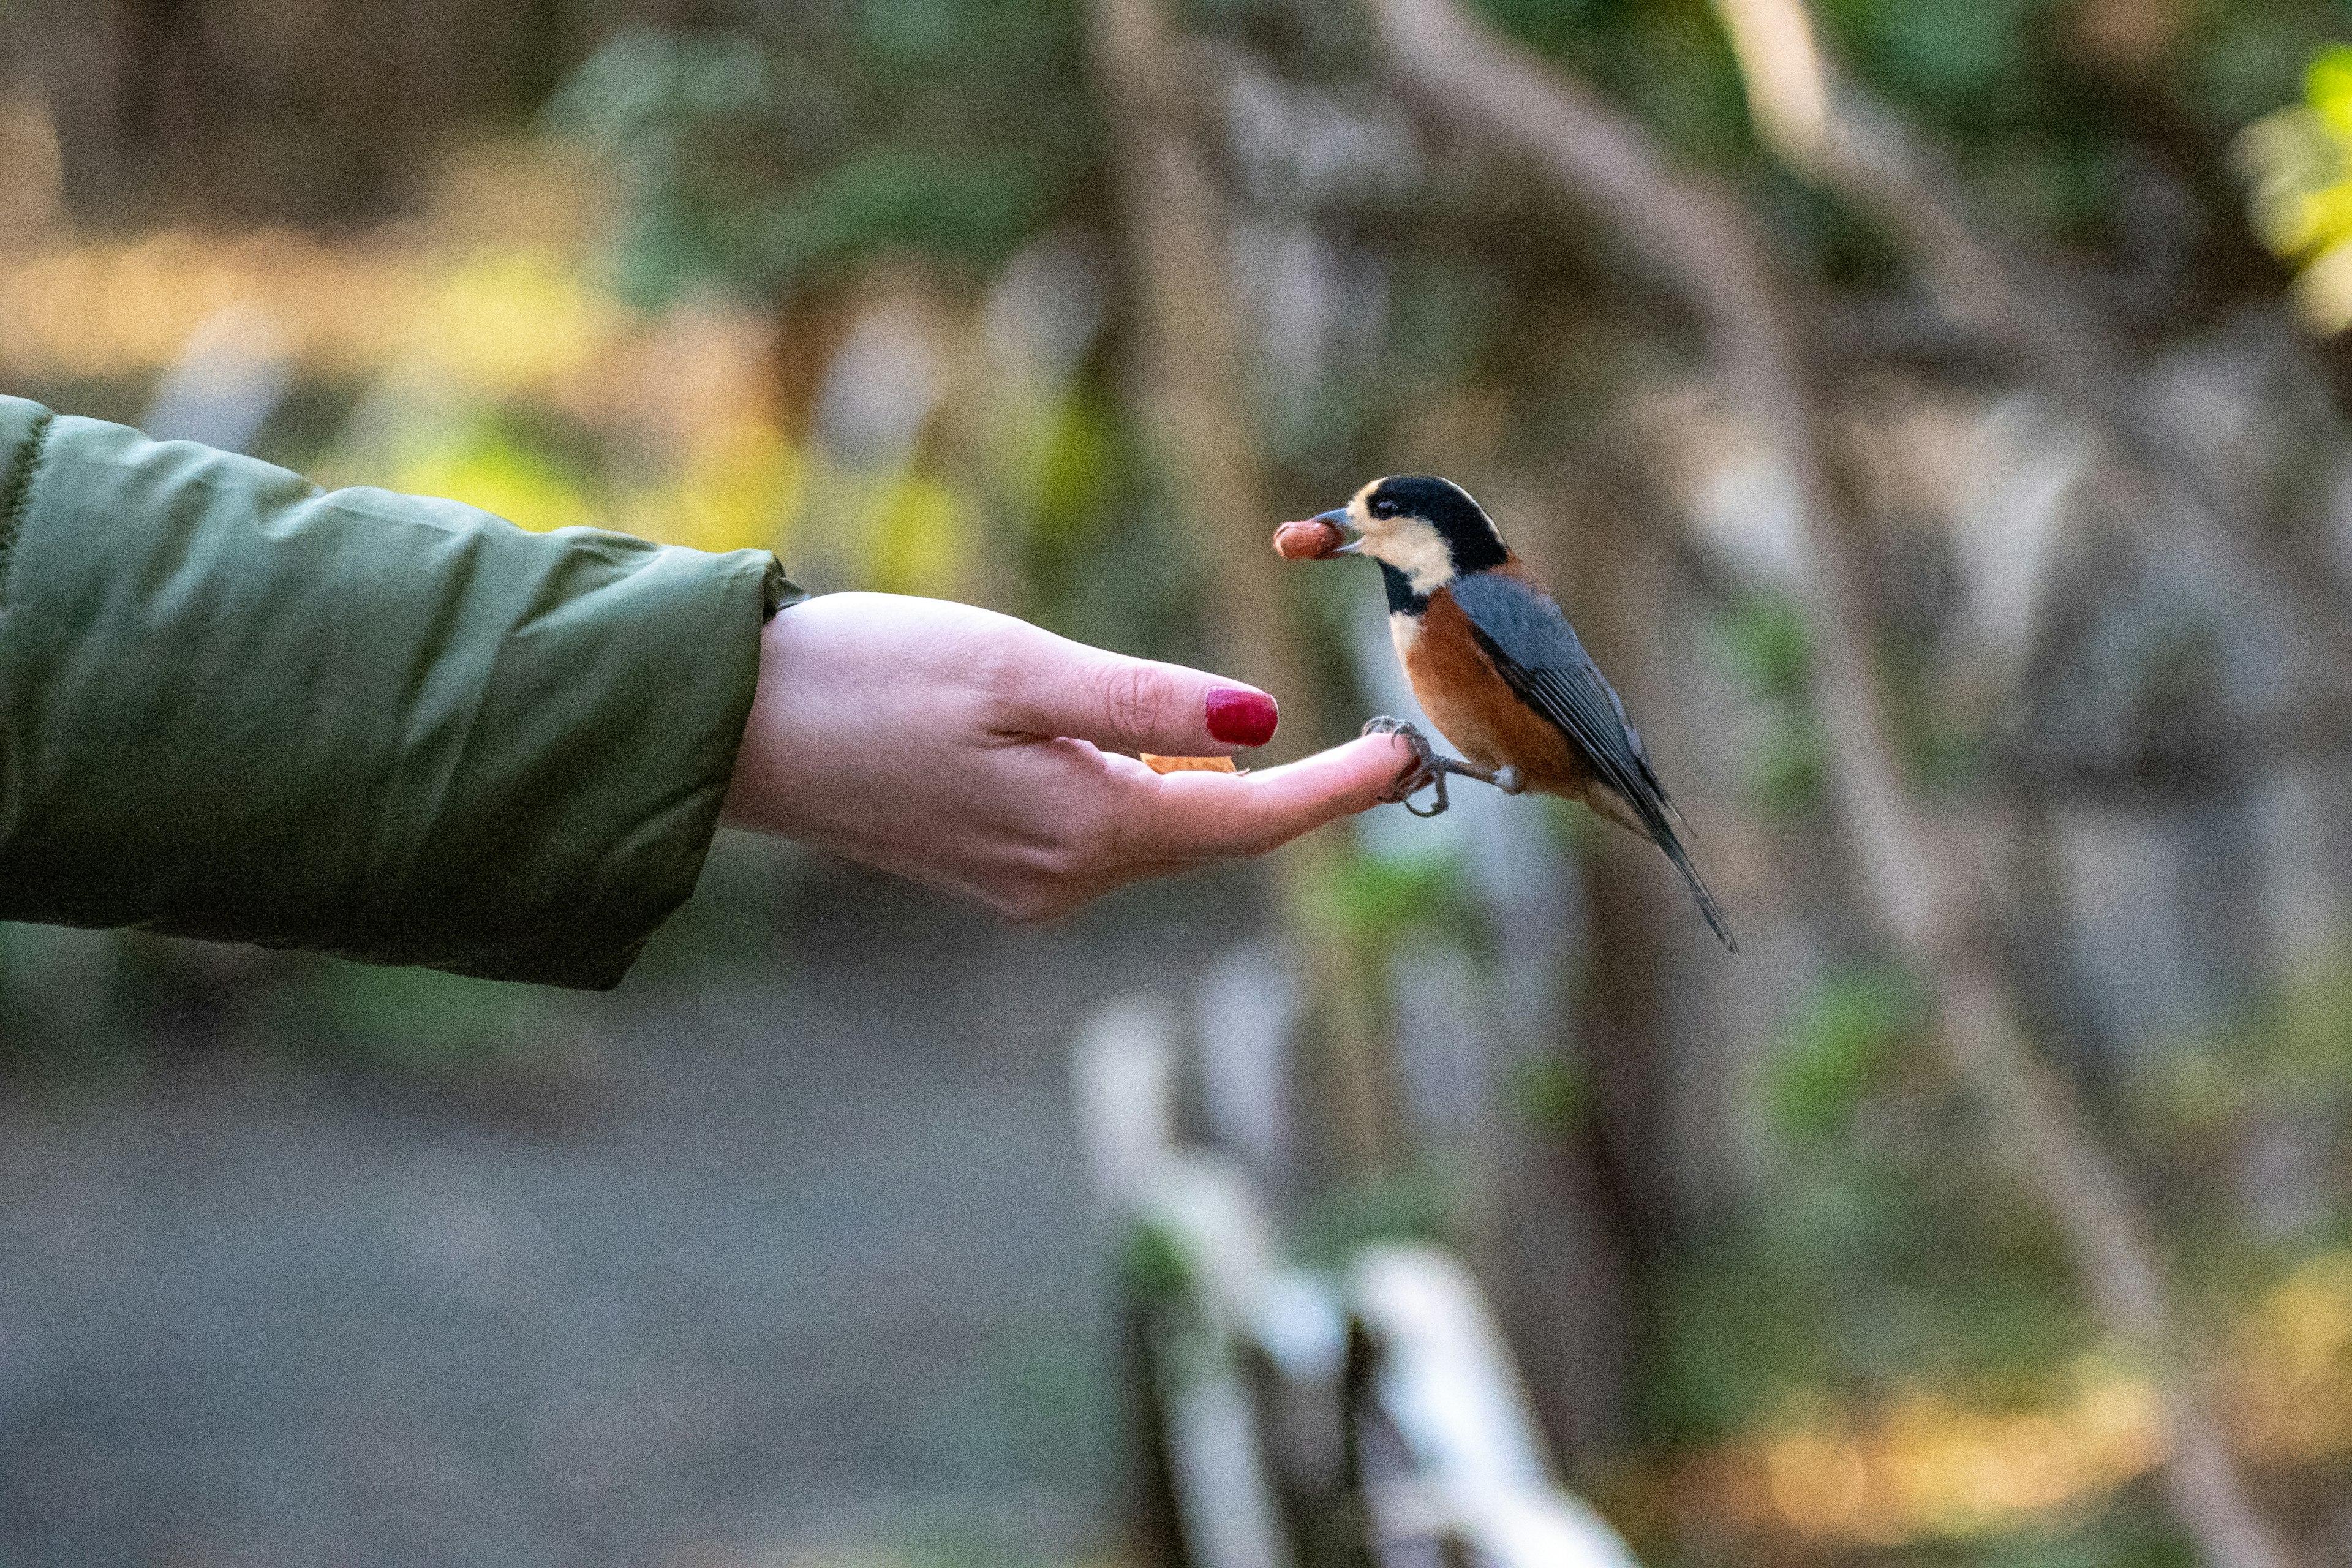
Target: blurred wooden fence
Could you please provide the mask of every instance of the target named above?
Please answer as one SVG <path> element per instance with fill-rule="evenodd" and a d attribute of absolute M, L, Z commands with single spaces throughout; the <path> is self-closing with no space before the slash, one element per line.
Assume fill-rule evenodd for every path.
<path fill-rule="evenodd" d="M 1106 1005 L 1079 1038 L 1075 1059 L 1076 1098 L 1108 1243 L 1116 1258 L 1143 1478 L 1142 1543 L 1170 1568 L 1633 1568 L 1632 1553 L 1594 1511 L 1557 1484 L 1519 1377 L 1478 1286 L 1461 1261 L 1436 1247 L 1380 1243 L 1356 1247 L 1328 1270 L 1304 1268 L 1286 1256 L 1268 1211 L 1239 1161 L 1177 1138 L 1178 1033 L 1165 1007 L 1129 997 Z"/>

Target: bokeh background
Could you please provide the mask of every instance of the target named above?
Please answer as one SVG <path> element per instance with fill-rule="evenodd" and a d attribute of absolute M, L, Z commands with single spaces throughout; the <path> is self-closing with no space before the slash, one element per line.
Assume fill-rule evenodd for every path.
<path fill-rule="evenodd" d="M 2329 0 L 19 0 L 0 9 L 0 385 L 61 408 L 252 452 L 318 478 L 459 497 L 537 529 L 587 522 L 700 547 L 773 546 L 803 581 L 984 603 L 1116 649 L 1208 664 L 1279 692 L 1286 757 L 1402 708 L 1368 568 L 1283 566 L 1265 536 L 1386 471 L 1441 471 L 1469 485 L 1550 581 L 1641 724 L 1745 948 L 1720 952 L 1654 850 L 1567 810 L 1464 788 L 1442 821 L 1384 811 L 1257 864 L 1130 890 L 1034 932 L 786 847 L 721 837 L 702 888 L 619 992 L 592 998 L 119 933 L 0 929 L 0 1560 L 12 1564 L 1118 1564 L 1131 1561 L 1111 1258 L 1093 1226 L 1066 1063 L 1089 1008 L 1141 989 L 1198 1023 L 1201 1124 L 1261 1175 L 1304 1254 L 1370 1234 L 1443 1237 L 1479 1267 L 1567 1474 L 1654 1564 L 2094 1565 L 2352 1562 L 2352 7 Z"/>

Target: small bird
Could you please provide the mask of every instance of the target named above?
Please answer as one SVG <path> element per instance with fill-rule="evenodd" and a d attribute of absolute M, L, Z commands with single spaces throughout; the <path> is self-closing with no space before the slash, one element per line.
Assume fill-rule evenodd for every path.
<path fill-rule="evenodd" d="M 1372 720 L 1365 731 L 1401 733 L 1412 746 L 1421 764 L 1398 785 L 1400 800 L 1434 785 L 1431 816 L 1446 809 L 1445 776 L 1454 773 L 1515 794 L 1529 789 L 1571 799 L 1654 842 L 1682 875 L 1705 918 L 1728 951 L 1738 951 L 1726 919 L 1686 853 L 1668 816 L 1679 820 L 1617 695 L 1583 647 L 1559 606 L 1545 594 L 1478 503 L 1464 489 L 1443 478 L 1397 475 L 1365 485 L 1346 506 L 1278 530 L 1275 548 L 1291 559 L 1363 555 L 1379 563 L 1386 585 L 1391 637 L 1414 694 L 1435 726 L 1469 761 L 1441 757 L 1414 726 L 1386 718 Z"/>

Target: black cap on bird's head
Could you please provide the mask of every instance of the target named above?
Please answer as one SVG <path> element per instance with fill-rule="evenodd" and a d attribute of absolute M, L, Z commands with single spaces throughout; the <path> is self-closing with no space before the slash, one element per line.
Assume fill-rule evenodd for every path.
<path fill-rule="evenodd" d="M 1509 552 L 1492 521 L 1468 492 L 1448 479 L 1428 476 L 1391 476 L 1366 484 L 1345 508 L 1324 513 L 1318 520 L 1354 531 L 1356 538 L 1337 553 L 1363 554 L 1380 563 L 1394 586 L 1422 599 L 1455 576 L 1503 565 Z"/>

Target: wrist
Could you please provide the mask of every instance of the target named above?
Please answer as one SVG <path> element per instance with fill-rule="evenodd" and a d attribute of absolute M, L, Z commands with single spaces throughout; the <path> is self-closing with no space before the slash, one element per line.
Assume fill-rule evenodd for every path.
<path fill-rule="evenodd" d="M 779 737 L 781 727 L 772 717 L 784 705 L 788 662 L 782 653 L 790 605 L 766 619 L 759 628 L 754 687 L 738 744 L 719 820 L 722 825 L 773 834 L 786 832 L 778 810 L 780 792 L 774 785 L 780 758 Z"/>

